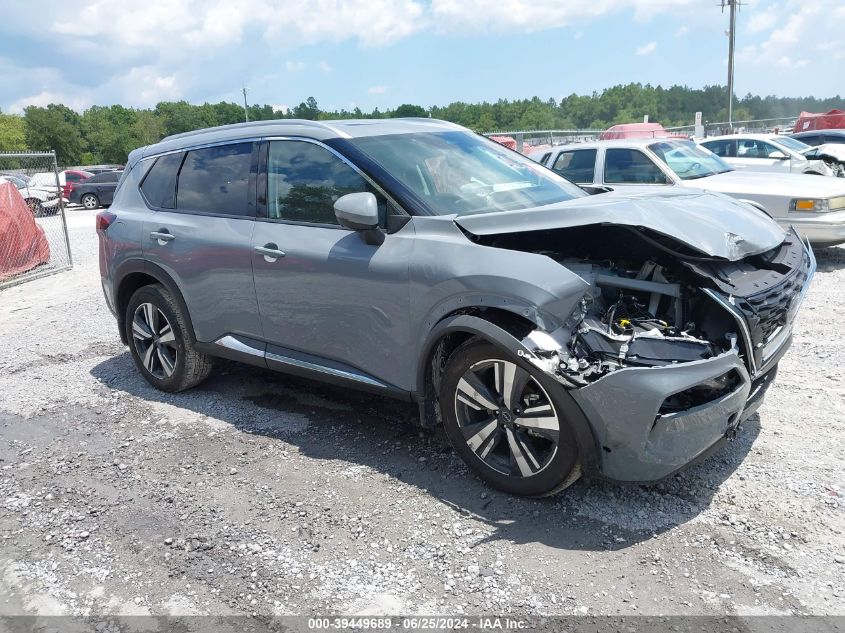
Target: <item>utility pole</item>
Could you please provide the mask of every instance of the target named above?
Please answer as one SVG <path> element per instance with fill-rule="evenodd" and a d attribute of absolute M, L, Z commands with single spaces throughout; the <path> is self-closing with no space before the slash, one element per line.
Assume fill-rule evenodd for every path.
<path fill-rule="evenodd" d="M 727 91 L 728 89 L 728 123 L 731 130 L 733 130 L 732 115 L 734 72 L 734 54 L 735 46 L 736 16 L 739 6 L 741 6 L 741 0 L 721 0 L 722 12 L 727 5 L 730 11 L 730 23 L 728 35 L 729 39 L 728 78 Z"/>
<path fill-rule="evenodd" d="M 249 122 L 249 118 L 247 102 L 247 91 L 246 87 L 243 87 L 242 90 L 244 102 L 244 106 L 245 122 Z"/>

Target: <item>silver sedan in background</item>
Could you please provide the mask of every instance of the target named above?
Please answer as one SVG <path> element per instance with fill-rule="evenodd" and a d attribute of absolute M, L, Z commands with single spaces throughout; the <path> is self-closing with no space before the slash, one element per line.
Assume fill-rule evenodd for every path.
<path fill-rule="evenodd" d="M 835 176 L 841 175 L 841 161 L 845 159 L 845 148 L 823 146 L 813 147 L 794 138 L 772 134 L 739 134 L 713 137 L 700 141 L 700 145 L 713 152 L 733 167 L 739 170 Z"/>
<path fill-rule="evenodd" d="M 724 194 L 750 203 L 767 212 L 783 226 L 793 226 L 816 246 L 829 246 L 845 242 L 845 180 L 837 178 L 822 178 L 810 175 L 738 171 L 710 151 L 690 141 L 681 139 L 620 139 L 560 146 L 540 151 L 529 156 L 561 175 L 595 193 L 605 190 L 622 190 L 631 186 L 675 186 L 695 188 Z"/>

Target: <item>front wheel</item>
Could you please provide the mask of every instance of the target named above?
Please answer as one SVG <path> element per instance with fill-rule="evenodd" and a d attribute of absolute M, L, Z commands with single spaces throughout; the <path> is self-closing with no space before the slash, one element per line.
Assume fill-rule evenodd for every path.
<path fill-rule="evenodd" d="M 572 484 L 580 475 L 579 455 L 574 433 L 568 419 L 575 414 L 575 404 L 560 385 L 537 369 L 483 340 L 472 339 L 456 349 L 448 361 L 441 384 L 440 403 L 445 432 L 455 450 L 473 471 L 491 486 L 512 494 L 538 497 L 556 493 Z"/>

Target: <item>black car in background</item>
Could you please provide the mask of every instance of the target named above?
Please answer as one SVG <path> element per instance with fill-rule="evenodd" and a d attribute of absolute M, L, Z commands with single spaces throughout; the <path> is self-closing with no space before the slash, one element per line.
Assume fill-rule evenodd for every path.
<path fill-rule="evenodd" d="M 790 136 L 807 144 L 813 146 L 818 146 L 826 144 L 845 144 L 845 129 L 826 129 L 822 130 L 813 130 L 791 134 Z"/>
<path fill-rule="evenodd" d="M 114 193 L 121 175 L 123 171 L 109 171 L 97 174 L 75 186 L 69 197 L 69 202 L 81 204 L 86 208 L 93 209 L 103 206 L 109 206 L 112 202 Z"/>

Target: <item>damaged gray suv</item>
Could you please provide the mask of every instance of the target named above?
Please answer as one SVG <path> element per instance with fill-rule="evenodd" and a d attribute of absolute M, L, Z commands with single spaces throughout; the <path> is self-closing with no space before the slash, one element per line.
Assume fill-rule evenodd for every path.
<path fill-rule="evenodd" d="M 122 338 L 145 379 L 162 390 L 175 392 L 195 386 L 208 376 L 216 356 L 418 402 L 423 426 L 441 425 L 457 453 L 487 483 L 510 493 L 537 496 L 560 491 L 583 474 L 644 483 L 666 477 L 716 447 L 757 409 L 791 340 L 793 319 L 816 267 L 812 252 L 793 230 L 785 231 L 761 211 L 723 196 L 690 190 L 668 190 L 592 196 L 538 164 L 463 128 L 428 118 L 331 122 L 270 121 L 228 126 L 176 135 L 132 152 L 110 209 L 97 215 L 102 286 Z"/>

